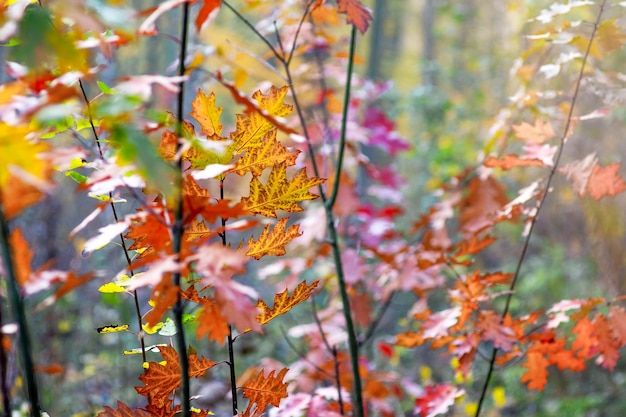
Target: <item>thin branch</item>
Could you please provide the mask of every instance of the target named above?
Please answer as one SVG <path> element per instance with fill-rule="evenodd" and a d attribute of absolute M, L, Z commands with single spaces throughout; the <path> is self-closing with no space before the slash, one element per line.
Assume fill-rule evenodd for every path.
<path fill-rule="evenodd" d="M 317 313 L 317 310 L 315 301 L 315 297 L 314 296 L 311 300 L 311 304 L 313 316 L 323 342 L 329 353 L 332 353 L 333 348 L 332 348 L 327 339 L 324 331 L 322 327 L 321 322 Z"/>
<path fill-rule="evenodd" d="M 396 293 L 394 290 L 389 296 L 385 302 L 380 308 L 376 317 L 370 325 L 364 335 L 360 338 L 359 342 L 359 346 L 363 346 L 373 336 L 381 321 L 384 315 L 388 309 L 391 304 L 393 298 Z"/>
<path fill-rule="evenodd" d="M 173 316 L 177 331 L 176 338 L 179 353 L 182 383 L 181 388 L 182 417 L 191 417 L 189 366 L 183 321 L 184 306 L 181 295 L 182 290 L 181 283 L 181 273 L 178 271 L 173 274 L 173 285 L 178 288 L 177 300 L 173 309 Z M 183 177 L 182 173 L 183 163 L 182 157 L 177 160 L 179 174 L 176 178 L 178 195 L 174 221 L 172 225 L 173 247 L 174 254 L 180 258 L 184 227 L 183 220 L 183 197 L 182 193 Z M 189 2 L 184 2 L 181 16 L 181 41 L 179 57 L 179 68 L 178 75 L 182 77 L 186 71 L 185 60 L 187 53 L 187 39 L 189 16 Z M 177 116 L 176 133 L 179 138 L 183 136 L 184 89 L 184 82 L 180 81 L 177 96 Z M 181 143 L 177 142 L 176 155 L 180 152 Z"/>
<path fill-rule="evenodd" d="M 286 61 L 286 65 L 290 65 L 291 61 L 293 58 L 297 43 L 298 38 L 302 27 L 305 20 L 309 15 L 312 6 L 315 0 L 308 1 L 308 3 L 297 27 L 289 54 L 287 56 Z"/>
<path fill-rule="evenodd" d="M 268 39 L 256 29 L 256 27 L 233 7 L 228 1 L 223 0 L 222 3 L 224 5 L 236 15 L 238 19 L 242 21 L 249 29 L 253 31 L 260 40 L 265 43 L 275 56 L 283 62 L 284 62 L 284 57 L 282 57 Z"/>
<path fill-rule="evenodd" d="M 326 375 L 327 377 L 332 379 L 334 376 L 327 371 L 323 369 L 306 357 L 304 353 L 297 349 L 286 333 L 283 327 L 281 325 L 280 330 L 285 340 L 288 345 L 300 359 L 306 362 L 319 372 Z"/>
<path fill-rule="evenodd" d="M 338 397 L 339 411 L 342 416 L 345 415 L 344 410 L 343 398 L 342 393 L 340 375 L 339 363 L 338 356 L 338 352 L 336 346 L 332 346 L 332 353 L 334 361 L 335 378 L 336 380 L 335 382 L 337 387 Z"/>
<path fill-rule="evenodd" d="M 7 281 L 8 292 L 15 318 L 18 324 L 19 348 L 22 358 L 30 408 L 30 415 L 33 417 L 39 417 L 39 413 L 40 407 L 37 383 L 32 354 L 30 336 L 28 330 L 24 304 L 23 299 L 19 291 L 12 251 L 9 241 L 9 229 L 7 221 L 4 215 L 4 211 L 2 206 L 0 206 L 0 242 Z M 2 203 L 2 196 L 0 191 L 0 203 Z"/>
<path fill-rule="evenodd" d="M 3 412 L 3 417 L 9 417 L 11 412 L 11 395 L 7 380 L 8 368 L 7 352 L 6 351 L 1 344 L 4 338 L 4 333 L 1 331 L 4 323 L 3 314 L 2 298 L 0 298 L 0 392 L 2 396 Z"/>
<path fill-rule="evenodd" d="M 573 117 L 574 110 L 592 45 L 602 18 L 606 2 L 606 0 L 603 0 L 600 6 L 596 21 L 595 21 L 583 59 L 570 104 L 569 111 L 558 148 L 553 167 L 548 175 L 545 187 L 537 205 L 536 212 L 530 221 L 530 225 L 513 277 L 506 300 L 505 306 L 501 316 L 502 321 L 508 313 L 516 284 L 520 275 L 520 272 L 528 250 L 530 242 L 539 214 L 545 203 L 553 179 L 558 168 Z M 477 406 L 475 417 L 479 417 L 491 378 L 494 370 L 498 349 L 494 347 L 492 353 L 487 374 Z"/>

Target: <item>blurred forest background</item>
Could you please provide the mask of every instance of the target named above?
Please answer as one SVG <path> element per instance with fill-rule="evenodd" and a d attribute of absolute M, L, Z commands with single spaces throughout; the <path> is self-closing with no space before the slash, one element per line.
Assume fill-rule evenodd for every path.
<path fill-rule="evenodd" d="M 374 13 L 373 26 L 359 42 L 357 74 L 392 86 L 382 99 L 386 108 L 398 121 L 400 133 L 409 140 L 413 147 L 399 156 L 408 197 L 407 217 L 412 219 L 436 201 L 436 189 L 476 161 L 485 150 L 502 113 L 508 111 L 519 86 L 516 60 L 529 52 L 530 44 L 525 35 L 535 34 L 532 19 L 552 1 L 535 0 L 365 0 Z M 121 351 L 137 347 L 137 340 L 130 334 L 99 335 L 95 328 L 116 323 L 134 321 L 132 303 L 116 294 L 103 295 L 97 292 L 97 281 L 74 292 L 53 306 L 32 314 L 31 331 L 41 348 L 35 355 L 40 362 L 65 364 L 64 376 L 42 376 L 43 404 L 53 404 L 50 416 L 90 416 L 115 398 L 132 403 L 137 400 L 135 392 L 119 392 L 117 387 L 126 387 L 138 375 L 140 362 Z M 529 298 L 514 298 L 514 309 L 522 303 L 526 309 L 544 308 L 559 300 L 584 296 L 624 293 L 626 207 L 623 195 L 607 200 L 576 199 L 571 187 L 560 187 L 560 177 L 540 217 L 518 290 Z M 581 373 L 553 372 L 545 392 L 528 391 L 519 381 L 522 370 L 518 366 L 497 370 L 489 416 L 546 416 L 590 417 L 626 415 L 626 367 L 622 360 L 613 374 L 593 367 Z M 72 192 L 58 192 L 22 216 L 18 222 L 30 239 L 37 242 L 35 266 L 55 258 L 60 268 L 118 270 L 124 266 L 121 252 L 114 247 L 86 257 L 80 254 L 80 239 L 68 245 L 66 234 L 94 208 L 93 200 L 82 199 Z M 211 48 L 206 68 L 245 69 L 248 75 L 241 90 L 252 91 L 262 82 L 281 85 L 283 81 L 253 58 L 252 53 L 263 54 L 264 46 L 226 10 L 221 10 L 219 18 L 195 40 L 192 48 Z M 178 33 L 179 14 L 173 11 L 159 20 L 160 35 L 120 49 L 102 74 L 102 81 L 110 85 L 126 74 L 152 73 L 174 75 L 177 46 L 166 35 Z M 623 130 L 626 113 L 613 112 L 610 116 L 615 129 L 593 129 L 593 123 L 582 126 L 566 149 L 566 159 L 576 159 L 597 148 L 617 162 L 626 151 Z M 285 323 L 297 323 L 300 315 L 310 318 L 311 308 L 302 305 L 278 326 L 272 327 L 265 336 L 255 335 L 238 344 L 240 369 L 274 354 L 296 356 L 283 335 Z M 439 366 L 440 358 L 426 348 L 399 351 L 394 359 L 425 381 L 449 380 L 449 365 Z M 518 257 L 521 230 L 501 228 L 500 240 L 481 259 L 485 266 L 510 270 Z M 198 71 L 187 85 L 189 98 L 199 87 L 225 97 L 227 93 L 205 73 Z M 537 82 L 553 90 L 573 84 L 573 76 L 563 73 L 549 80 L 534 72 Z M 405 312 L 411 301 L 396 299 L 385 318 L 389 325 L 402 320 L 395 311 Z M 216 396 L 216 403 L 229 389 L 218 377 L 202 385 Z M 130 0 L 128 14 L 157 5 L 155 0 Z M 530 184 L 530 179 L 511 172 L 508 176 L 513 191 Z M 236 108 L 223 99 L 225 124 L 233 123 Z M 581 107 L 594 106 L 598 97 L 582 96 Z M 91 0 L 94 5 L 107 13 L 105 0 Z M 622 50 L 610 58 L 615 62 L 625 62 Z M 257 9 L 247 16 L 255 23 Z M 383 159 L 388 156 L 378 153 L 370 157 Z M 347 30 L 336 35 L 346 38 Z M 475 379 L 482 380 L 479 368 Z M 465 415 L 462 408 L 454 415 Z"/>

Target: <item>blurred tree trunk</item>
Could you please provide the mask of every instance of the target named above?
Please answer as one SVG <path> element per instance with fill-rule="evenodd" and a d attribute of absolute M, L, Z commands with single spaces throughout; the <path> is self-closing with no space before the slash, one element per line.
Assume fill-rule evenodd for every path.
<path fill-rule="evenodd" d="M 370 48 L 367 71 L 367 77 L 373 80 L 380 79 L 382 74 L 381 73 L 382 47 L 384 35 L 383 30 L 383 20 L 386 14 L 386 0 L 375 0 L 373 11 L 374 20 L 370 29 L 371 33 L 370 43 L 369 41 Z"/>
<path fill-rule="evenodd" d="M 435 36 L 434 29 L 435 7 L 434 0 L 426 0 L 424 5 L 422 17 L 423 48 L 422 77 L 422 84 L 426 86 L 434 86 L 437 84 L 435 52 Z"/>

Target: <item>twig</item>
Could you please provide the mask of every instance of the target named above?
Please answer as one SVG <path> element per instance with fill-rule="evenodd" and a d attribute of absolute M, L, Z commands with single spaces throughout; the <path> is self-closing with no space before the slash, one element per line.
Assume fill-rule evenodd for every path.
<path fill-rule="evenodd" d="M 359 341 L 359 346 L 363 346 L 374 334 L 384 315 L 388 309 L 391 304 L 393 296 L 397 293 L 393 290 L 385 302 L 380 308 L 376 317 L 370 325 L 365 333 Z"/>
<path fill-rule="evenodd" d="M 283 327 L 281 325 L 280 330 L 285 340 L 288 345 L 300 358 L 302 360 L 308 363 L 319 372 L 325 375 L 330 378 L 334 376 L 327 371 L 323 369 L 306 357 L 306 355 L 297 349 L 286 333 Z"/>
<path fill-rule="evenodd" d="M 7 353 L 3 345 L 4 334 L 2 331 L 2 327 L 4 323 L 2 311 L 3 309 L 2 302 L 2 298 L 0 298 L 0 392 L 2 396 L 3 412 L 3 417 L 9 417 L 11 410 L 11 395 L 10 390 L 7 383 L 8 364 L 7 357 Z"/>
<path fill-rule="evenodd" d="M 558 168 L 570 127 L 581 83 L 583 78 L 586 65 L 595 36 L 601 21 L 606 2 L 606 0 L 603 0 L 591 33 L 589 41 L 583 59 L 570 104 L 570 108 L 563 131 L 552 169 L 548 175 L 545 187 L 537 205 L 536 212 L 530 221 L 530 225 L 514 274 L 505 303 L 505 306 L 501 315 L 501 320 L 504 320 L 509 311 L 514 289 L 520 274 L 521 268 L 525 259 L 529 246 L 530 241 L 540 212 L 544 205 L 553 179 Z M 487 391 L 495 366 L 495 361 L 498 353 L 498 349 L 494 347 L 492 353 L 487 374 L 477 406 L 475 417 L 479 417 Z"/>
<path fill-rule="evenodd" d="M 338 352 L 336 346 L 332 346 L 332 352 L 334 361 L 334 365 L 336 384 L 337 388 L 338 396 L 339 411 L 342 416 L 345 415 L 344 410 L 344 406 L 343 402 L 341 385 L 340 374 L 338 355 Z"/>

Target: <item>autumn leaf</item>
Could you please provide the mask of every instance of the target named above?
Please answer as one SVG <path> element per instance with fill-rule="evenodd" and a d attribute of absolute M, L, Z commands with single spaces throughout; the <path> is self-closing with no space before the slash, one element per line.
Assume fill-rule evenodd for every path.
<path fill-rule="evenodd" d="M 461 228 L 467 232 L 475 232 L 493 223 L 491 217 L 496 213 L 508 202 L 503 185 L 491 176 L 484 179 L 476 177 L 469 182 L 467 195 L 461 200 L 460 217 Z"/>
<path fill-rule="evenodd" d="M 211 139 L 218 139 L 219 141 L 223 126 L 220 122 L 220 118 L 223 107 L 217 107 L 215 101 L 215 95 L 212 91 L 208 96 L 198 88 L 197 94 L 192 103 L 192 110 L 191 115 L 200 125 L 202 133 Z M 207 0 L 203 4 L 211 3 L 211 0 Z M 217 0 L 218 6 L 221 0 Z"/>
<path fill-rule="evenodd" d="M 519 125 L 513 125 L 512 127 L 518 139 L 529 142 L 543 143 L 549 140 L 555 136 L 555 134 L 550 123 L 537 119 L 534 125 L 524 122 Z"/>
<path fill-rule="evenodd" d="M 1 203 L 4 210 L 4 214 L 7 219 L 10 219 L 18 215 L 23 210 L 41 200 L 45 195 L 39 187 L 27 182 L 16 175 L 10 175 L 6 187 L 2 188 Z"/>
<path fill-rule="evenodd" d="M 482 337 L 486 340 L 493 342 L 494 346 L 506 352 L 511 351 L 517 339 L 514 330 L 507 326 L 502 321 L 501 316 L 492 311 L 480 311 L 476 326 L 482 333 Z"/>
<path fill-rule="evenodd" d="M 509 170 L 515 167 L 532 166 L 545 166 L 545 163 L 539 159 L 527 159 L 514 154 L 508 154 L 501 158 L 502 159 L 497 159 L 492 156 L 488 157 L 483 163 L 486 167 L 494 168 L 492 167 L 498 167 L 504 170 Z"/>
<path fill-rule="evenodd" d="M 221 0 L 202 0 L 202 5 L 199 11 L 195 21 L 196 29 L 198 33 L 210 18 L 212 13 L 216 13 L 219 8 L 221 4 Z"/>
<path fill-rule="evenodd" d="M 257 321 L 262 324 L 266 324 L 267 323 L 276 317 L 289 311 L 298 304 L 308 299 L 313 291 L 318 285 L 319 281 L 315 281 L 308 286 L 304 280 L 295 288 L 291 296 L 289 296 L 287 288 L 282 292 L 275 295 L 274 300 L 274 305 L 271 309 L 262 299 L 258 301 L 257 306 L 262 312 L 257 317 Z"/>
<path fill-rule="evenodd" d="M 425 386 L 425 391 L 415 400 L 416 406 L 414 412 L 421 417 L 433 417 L 439 415 L 446 414 L 450 408 L 454 405 L 456 398 L 460 397 L 464 392 L 464 390 L 453 386 L 449 384 L 438 384 L 438 385 Z"/>
<path fill-rule="evenodd" d="M 120 401 L 117 401 L 117 410 L 107 406 L 104 406 L 104 411 L 99 413 L 96 417 L 153 417 L 153 414 L 143 410 L 139 409 L 131 410 L 129 406 L 124 403 Z"/>
<path fill-rule="evenodd" d="M 603 168 L 598 165 L 594 166 L 586 186 L 586 190 L 592 198 L 599 200 L 606 196 L 613 196 L 626 190 L 626 183 L 619 173 L 621 163 L 613 163 Z"/>
<path fill-rule="evenodd" d="M 264 137 L 259 146 L 248 149 L 244 155 L 238 159 L 232 171 L 240 175 L 244 175 L 249 171 L 256 177 L 262 174 L 265 168 L 274 166 L 284 162 L 288 166 L 293 166 L 300 151 L 290 151 L 276 139 L 277 131 L 272 128 Z"/>
<path fill-rule="evenodd" d="M 369 26 L 369 22 L 373 20 L 370 10 L 362 4 L 361 0 L 337 0 L 338 12 L 347 15 L 347 22 L 350 24 L 354 24 L 361 33 L 365 33 Z"/>
<path fill-rule="evenodd" d="M 46 143 L 35 141 L 30 137 L 34 134 L 28 126 L 19 125 L 15 126 L 0 122 L 0 189 L 5 189 L 9 181 L 10 175 L 18 175 L 23 181 L 26 175 L 32 175 L 33 180 L 37 180 L 41 183 L 45 183 L 52 172 L 46 159 L 41 157 L 41 154 L 49 150 L 49 145 Z"/>
<path fill-rule="evenodd" d="M 11 251 L 12 259 L 15 269 L 15 273 L 17 281 L 22 287 L 26 285 L 29 280 L 31 273 L 31 267 L 33 254 L 20 228 L 16 228 L 10 233 L 9 242 L 11 246 Z"/>
<path fill-rule="evenodd" d="M 149 362 L 148 367 L 144 373 L 138 378 L 146 385 L 135 388 L 139 394 L 149 398 L 150 403 L 158 407 L 162 407 L 167 401 L 173 391 L 177 389 L 181 384 L 181 374 L 180 370 L 179 355 L 171 345 L 158 348 L 166 364 L 155 362 Z M 199 358 L 195 353 L 189 355 L 189 378 L 195 378 L 204 375 L 207 370 L 213 367 L 216 363 L 204 358 Z"/>
<path fill-rule="evenodd" d="M 526 360 L 522 367 L 528 370 L 522 375 L 521 382 L 526 383 L 529 389 L 534 389 L 539 391 L 543 390 L 547 382 L 548 373 L 547 368 L 549 363 L 542 353 L 536 351 L 532 349 L 527 353 Z"/>
<path fill-rule="evenodd" d="M 270 233 L 271 225 L 267 224 L 255 243 L 254 237 L 250 237 L 248 244 L 248 250 L 246 255 L 253 257 L 258 260 L 265 256 L 282 256 L 286 254 L 285 246 L 293 239 L 302 235 L 299 231 L 299 224 L 293 224 L 285 231 L 288 218 L 286 217 L 278 221 Z"/>
<path fill-rule="evenodd" d="M 220 344 L 224 344 L 225 338 L 230 334 L 230 328 L 228 324 L 227 318 L 222 315 L 217 305 L 213 301 L 202 303 L 202 308 L 198 314 L 197 318 L 198 326 L 196 330 L 196 336 L 199 340 L 206 336 L 211 340 Z"/>
<path fill-rule="evenodd" d="M 620 32 L 619 28 L 614 24 L 616 23 L 615 19 L 610 19 L 602 22 L 597 29 L 597 40 L 602 50 L 606 53 L 621 49 L 623 43 L 626 39 L 626 35 Z"/>
<path fill-rule="evenodd" d="M 277 210 L 283 210 L 289 212 L 298 212 L 303 210 L 297 203 L 301 201 L 314 199 L 319 197 L 307 191 L 311 188 L 324 182 L 324 179 L 307 177 L 305 168 L 301 169 L 297 173 L 291 180 L 287 180 L 286 175 L 286 163 L 283 162 L 273 168 L 265 186 L 263 186 L 258 178 L 253 178 L 250 183 L 250 195 L 241 200 L 244 204 L 246 209 L 253 213 L 275 218 Z"/>
<path fill-rule="evenodd" d="M 254 415 L 261 413 L 270 405 L 278 407 L 282 398 L 287 398 L 287 383 L 283 383 L 282 381 L 289 368 L 284 368 L 275 377 L 273 369 L 266 378 L 264 370 L 262 370 L 253 378 L 243 385 L 243 397 L 250 400 L 248 406 L 242 417 L 250 417 L 254 407 Z"/>

